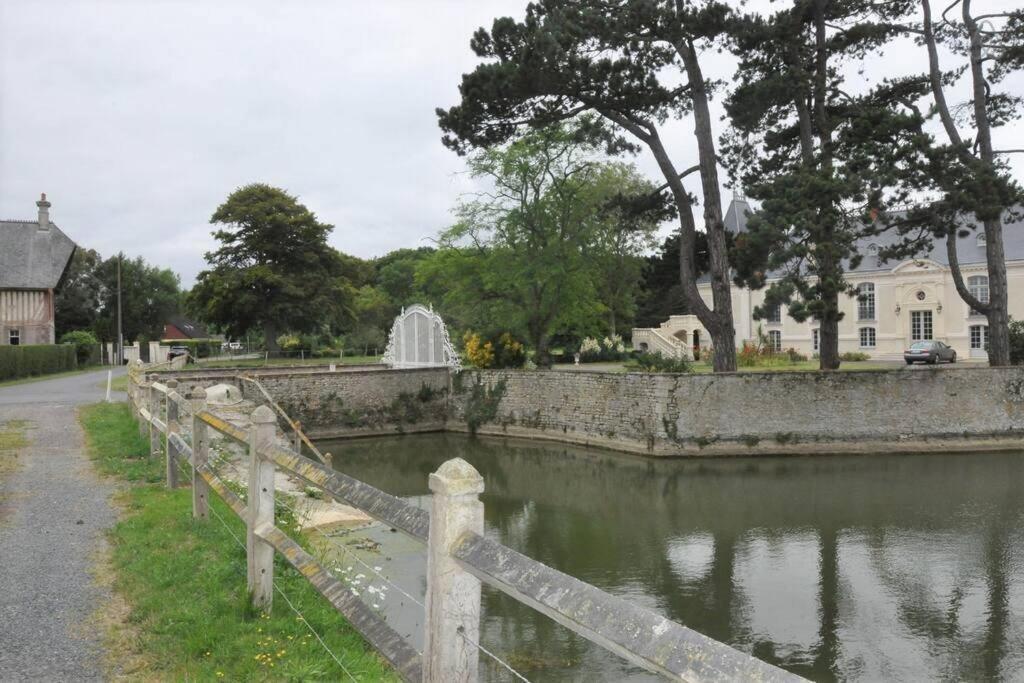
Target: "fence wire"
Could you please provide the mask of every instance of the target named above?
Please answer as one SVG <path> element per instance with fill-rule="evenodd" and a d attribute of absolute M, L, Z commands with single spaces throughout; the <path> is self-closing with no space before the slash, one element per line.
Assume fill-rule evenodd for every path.
<path fill-rule="evenodd" d="M 341 660 L 328 645 L 317 631 L 309 622 L 301 611 L 294 605 L 275 580 L 274 587 L 289 607 L 317 640 L 323 648 L 353 683 L 358 681 Z M 222 516 L 221 516 L 211 504 L 208 509 L 231 536 L 244 552 L 246 552 L 246 545 L 233 531 Z"/>
<path fill-rule="evenodd" d="M 365 562 L 352 550 L 340 544 L 328 534 L 314 525 L 313 528 L 334 548 L 355 561 L 382 581 L 425 610 L 424 603 L 410 594 L 390 579 Z M 357 680 L 293 603 L 275 581 L 274 588 L 281 596 L 290 608 L 347 676 L 353 681 Z M 498 655 L 466 635 L 465 631 L 460 627 L 457 632 L 466 642 L 510 673 L 516 680 L 531 683 L 526 677 Z M 230 456 L 227 451 L 215 451 L 211 448 L 211 456 L 206 463 L 218 478 L 226 482 L 231 481 L 222 475 L 220 467 L 230 462 Z M 245 543 L 238 537 L 219 513 L 210 505 L 208 509 L 232 537 L 242 550 L 246 550 Z M 275 496 L 275 502 L 279 503 L 299 519 L 305 516 L 284 500 L 287 496 Z M 187 479 L 191 479 L 192 473 L 191 468 L 186 468 L 185 457 L 175 457 L 178 468 Z M 330 567 L 325 567 L 326 572 L 331 573 Z"/>

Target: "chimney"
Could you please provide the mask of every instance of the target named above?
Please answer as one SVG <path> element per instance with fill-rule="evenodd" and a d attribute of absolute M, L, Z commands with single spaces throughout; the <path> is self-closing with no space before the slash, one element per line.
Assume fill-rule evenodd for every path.
<path fill-rule="evenodd" d="M 51 204 L 46 198 L 46 194 L 41 192 L 41 199 L 36 202 L 38 209 L 38 218 L 39 230 L 49 230 L 50 225 L 49 214 L 49 208 Z"/>

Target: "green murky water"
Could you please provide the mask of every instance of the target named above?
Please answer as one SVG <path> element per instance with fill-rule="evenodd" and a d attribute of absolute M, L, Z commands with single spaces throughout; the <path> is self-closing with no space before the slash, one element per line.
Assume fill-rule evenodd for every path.
<path fill-rule="evenodd" d="M 999 454 L 683 460 L 653 460 L 547 443 L 472 439 L 463 435 L 434 434 L 329 443 L 339 470 L 424 506 L 428 474 L 448 458 L 462 456 L 484 475 L 487 533 L 514 549 L 616 595 L 626 597 L 719 640 L 812 679 L 882 681 L 1024 679 L 1024 454 Z M 656 680 L 497 591 L 485 589 L 482 641 L 534 681 Z M 421 599 L 425 588 L 423 547 L 383 528 L 368 532 L 384 544 L 377 560 L 402 588 Z M 392 591 L 383 610 L 398 629 L 420 643 L 421 619 L 416 604 Z M 489 680 L 508 680 L 506 671 L 488 663 L 482 670 Z"/>

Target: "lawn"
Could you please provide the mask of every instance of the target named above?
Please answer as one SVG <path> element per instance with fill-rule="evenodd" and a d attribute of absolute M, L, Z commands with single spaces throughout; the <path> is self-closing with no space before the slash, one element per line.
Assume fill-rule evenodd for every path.
<path fill-rule="evenodd" d="M 791 362 L 787 360 L 780 360 L 776 364 L 747 367 L 739 367 L 737 372 L 801 372 L 818 371 L 818 360 Z M 601 362 L 597 363 L 584 363 L 579 365 L 567 364 L 553 365 L 553 369 L 563 371 L 601 372 L 639 372 L 638 368 L 632 366 L 627 362 Z M 898 369 L 903 366 L 903 362 L 869 361 L 848 361 L 841 364 L 840 371 L 857 371 L 893 369 Z M 697 362 L 692 365 L 692 372 L 699 374 L 712 373 L 712 367 L 709 363 Z"/>
<path fill-rule="evenodd" d="M 278 557 L 275 565 L 276 584 L 306 618 L 298 619 L 278 592 L 271 614 L 256 612 L 248 606 L 245 553 L 231 533 L 244 541 L 244 524 L 216 496 L 211 499 L 211 519 L 205 523 L 192 520 L 190 489 L 167 490 L 163 485 L 163 460 L 146 456 L 149 441 L 141 437 L 125 403 L 84 406 L 79 413 L 92 456 L 99 470 L 129 483 L 120 496 L 125 513 L 111 532 L 113 587 L 131 608 L 125 624 L 112 629 L 110 649 L 118 651 L 115 670 L 120 662 L 132 661 L 131 679 L 140 680 L 212 680 L 239 681 L 290 680 L 345 680 L 386 681 L 398 679 L 358 634 L 298 573 Z M 311 633 L 306 623 L 319 633 L 344 666 L 339 666 Z M 134 652 L 120 652 L 127 644 Z M 215 518 L 224 518 L 228 529 Z"/>
<path fill-rule="evenodd" d="M 189 368 L 200 367 L 220 368 L 229 367 L 282 367 L 337 364 L 352 365 L 371 364 L 380 363 L 381 356 L 346 356 L 342 361 L 336 357 L 310 358 L 301 359 L 297 358 L 274 358 L 266 360 L 262 358 L 254 359 L 232 359 L 228 358 L 212 360 L 203 359 L 197 366 L 189 366 Z"/>

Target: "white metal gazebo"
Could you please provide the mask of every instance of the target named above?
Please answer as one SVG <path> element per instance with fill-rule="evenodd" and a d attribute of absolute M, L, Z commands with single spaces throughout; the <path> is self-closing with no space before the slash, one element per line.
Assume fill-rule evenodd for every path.
<path fill-rule="evenodd" d="M 418 304 L 406 308 L 395 318 L 384 355 L 381 362 L 395 368 L 450 367 L 457 370 L 461 369 L 461 360 L 452 345 L 445 325 L 441 317 L 430 308 Z"/>

